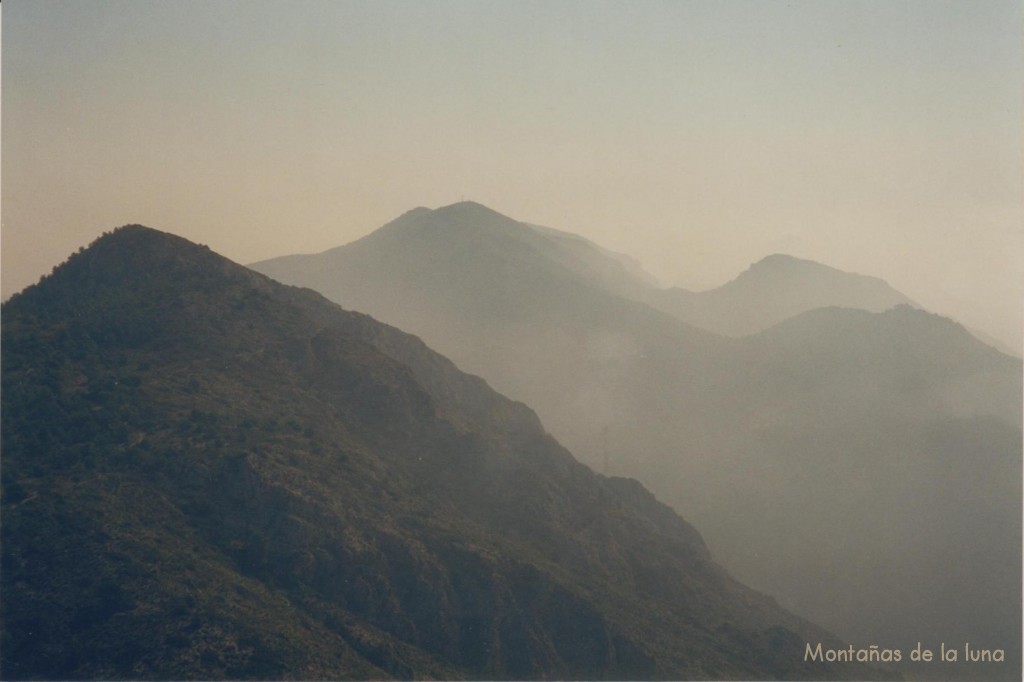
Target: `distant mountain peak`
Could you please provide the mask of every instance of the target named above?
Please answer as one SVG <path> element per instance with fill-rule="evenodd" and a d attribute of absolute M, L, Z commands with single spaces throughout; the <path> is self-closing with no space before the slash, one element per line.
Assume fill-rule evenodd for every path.
<path fill-rule="evenodd" d="M 464 200 L 452 203 L 433 208 L 422 206 L 418 206 L 403 213 L 402 216 L 423 215 L 436 213 L 445 214 L 458 214 L 497 215 L 510 220 L 508 217 L 481 203 L 470 200 Z"/>
<path fill-rule="evenodd" d="M 810 266 L 812 267 L 825 268 L 829 267 L 817 262 L 782 253 L 775 253 L 766 256 L 751 265 L 749 269 L 792 267 L 805 267 Z"/>
<path fill-rule="evenodd" d="M 884 284 L 884 281 L 879 278 L 847 272 L 813 260 L 801 258 L 787 254 L 777 253 L 766 256 L 749 266 L 746 270 L 737 277 L 733 282 L 741 281 L 754 276 L 781 276 L 805 278 L 812 277 L 859 278 Z"/>
<path fill-rule="evenodd" d="M 524 225 L 479 203 L 468 201 L 464 201 L 434 209 L 419 207 L 406 212 L 380 228 L 358 240 L 372 242 L 378 239 L 407 238 L 411 233 L 430 234 L 469 234 L 477 232 L 508 233 Z"/>
<path fill-rule="evenodd" d="M 461 201 L 456 203 L 440 207 L 434 210 L 433 214 L 438 217 L 451 218 L 500 220 L 516 222 L 511 218 L 475 201 Z"/>
<path fill-rule="evenodd" d="M 451 305 L 463 309 L 492 309 L 497 301 L 508 300 L 508 291 L 532 291 L 531 300 L 555 301 L 550 292 L 589 289 L 599 298 L 607 292 L 636 299 L 657 283 L 633 258 L 601 248 L 583 237 L 513 219 L 475 201 L 463 201 L 434 209 L 420 208 L 411 210 L 354 242 L 311 256 L 292 255 L 251 264 L 252 268 L 278 280 L 313 288 L 336 300 L 344 300 L 347 306 L 387 318 L 398 310 L 399 317 L 393 322 L 415 328 L 430 300 L 412 306 L 409 293 L 398 294 L 398 282 L 408 283 L 419 297 L 428 298 L 428 291 L 452 293 L 452 286 L 460 301 Z M 381 276 L 389 279 L 367 285 Z"/>
<path fill-rule="evenodd" d="M 818 262 L 776 252 L 754 263 L 732 280 L 716 288 L 698 292 L 674 289 L 649 297 L 654 306 L 700 327 L 731 336 L 740 336 L 766 329 L 790 317 L 812 309 L 831 306 L 862 309 L 878 312 L 899 304 L 917 305 L 881 278 L 844 271 Z"/>
<path fill-rule="evenodd" d="M 885 280 L 877 277 L 845 271 L 816 261 L 800 258 L 788 254 L 776 253 L 767 256 L 754 263 L 737 277 L 712 292 L 745 287 L 809 287 L 827 289 L 837 287 L 848 289 L 853 288 L 860 292 L 872 291 L 875 295 L 889 298 L 894 302 L 913 303 L 894 290 Z M 791 292 L 775 291 L 775 295 L 786 295 Z M 840 305 L 851 301 L 839 301 Z"/>
<path fill-rule="evenodd" d="M 767 255 L 755 263 L 755 266 L 760 264 L 793 263 L 811 263 L 815 262 L 807 259 L 803 259 L 792 255 L 779 252 Z"/>
<path fill-rule="evenodd" d="M 478 202 L 470 200 L 464 200 L 440 207 L 434 210 L 440 211 L 453 210 L 483 210 L 494 213 L 494 210 Z"/>

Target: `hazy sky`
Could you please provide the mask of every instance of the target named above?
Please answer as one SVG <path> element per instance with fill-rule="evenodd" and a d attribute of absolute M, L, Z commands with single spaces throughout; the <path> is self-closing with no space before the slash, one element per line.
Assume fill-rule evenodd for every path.
<path fill-rule="evenodd" d="M 575 232 L 636 257 L 664 283 L 700 289 L 721 284 L 770 252 L 784 252 L 885 279 L 912 298 L 1020 347 L 1024 285 L 1024 81 L 1021 1 L 764 1 L 582 2 L 96 1 L 8 0 L 2 4 L 2 286 L 5 299 L 107 229 L 135 222 L 183 235 L 242 263 L 290 253 L 319 251 L 351 241 L 415 206 L 436 207 L 471 198 L 517 219 Z"/>

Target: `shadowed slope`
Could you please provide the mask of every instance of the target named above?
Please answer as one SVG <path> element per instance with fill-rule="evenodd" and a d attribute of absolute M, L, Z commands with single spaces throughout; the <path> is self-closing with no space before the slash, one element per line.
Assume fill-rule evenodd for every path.
<path fill-rule="evenodd" d="M 329 303 L 311 291 L 283 286 L 176 237 L 134 225 L 107 235 L 3 307 L 3 673 L 6 678 L 277 678 L 473 677 L 478 678 L 728 678 L 864 676 L 864 669 L 803 663 L 804 641 L 835 640 L 728 577 L 711 559 L 699 534 L 634 481 L 598 477 L 543 431 L 532 411 L 495 393 L 410 336 Z"/>

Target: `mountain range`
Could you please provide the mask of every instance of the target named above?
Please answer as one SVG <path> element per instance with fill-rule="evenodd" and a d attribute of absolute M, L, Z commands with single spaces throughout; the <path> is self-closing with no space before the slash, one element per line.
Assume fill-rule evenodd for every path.
<path fill-rule="evenodd" d="M 548 434 L 530 408 L 501 396 L 411 335 L 329 302 L 313 291 L 279 284 L 191 242 L 141 226 L 126 226 L 104 236 L 3 305 L 2 632 L 0 663 L 4 679 L 429 678 L 521 679 L 861 678 L 885 675 L 853 663 L 807 662 L 807 643 L 840 649 L 839 640 L 734 579 L 713 558 L 699 532 L 634 480 L 595 474 Z M 577 275 L 604 279 L 603 262 Z M 693 344 L 709 340 L 694 331 Z"/>
<path fill-rule="evenodd" d="M 579 237 L 511 219 L 469 201 L 434 210 L 416 208 L 356 242 L 318 254 L 283 257 L 250 266 L 283 282 L 313 288 L 335 301 L 411 332 L 503 393 L 533 406 L 550 432 L 597 471 L 637 478 L 699 528 L 715 557 L 740 579 L 779 598 L 782 604 L 852 640 L 899 643 L 970 641 L 1005 648 L 1017 663 L 989 669 L 950 666 L 941 673 L 968 679 L 984 675 L 1015 679 L 1020 667 L 1021 485 L 1021 361 L 983 343 L 954 321 L 919 309 L 883 281 L 784 256 L 770 256 L 722 288 L 698 294 L 658 288 L 636 263 Z"/>

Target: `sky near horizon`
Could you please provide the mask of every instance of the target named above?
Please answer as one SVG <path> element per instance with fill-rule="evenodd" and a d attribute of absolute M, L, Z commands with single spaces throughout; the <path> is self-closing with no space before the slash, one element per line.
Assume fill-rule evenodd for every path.
<path fill-rule="evenodd" d="M 6 299 L 111 227 L 137 222 L 200 242 L 242 264 L 296 252 L 317 252 L 355 240 L 415 206 L 440 207 L 466 198 L 517 219 L 573 232 L 635 257 L 664 284 L 699 289 L 721 285 L 764 256 L 778 251 L 883 278 L 926 308 L 954 317 L 1020 350 L 1024 299 L 1024 3 L 1017 1 L 619 1 L 267 1 L 8 0 L 2 4 L 2 295 Z"/>

